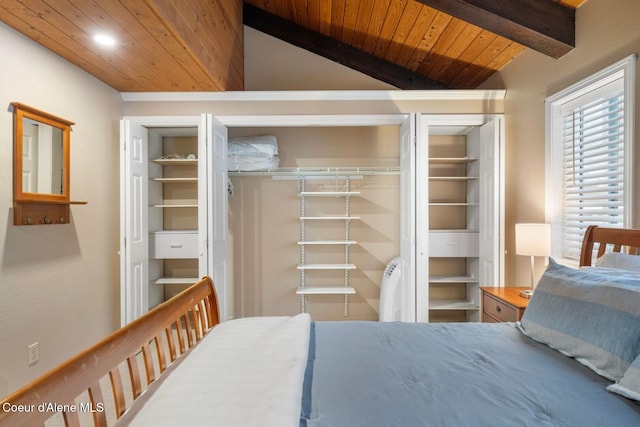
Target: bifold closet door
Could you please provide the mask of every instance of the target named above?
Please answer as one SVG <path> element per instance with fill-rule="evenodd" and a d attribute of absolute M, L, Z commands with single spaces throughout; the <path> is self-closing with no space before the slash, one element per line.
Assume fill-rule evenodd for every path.
<path fill-rule="evenodd" d="M 408 119 L 400 126 L 400 188 L 401 194 L 400 198 L 401 206 L 401 290 L 401 321 L 410 322 L 416 321 L 416 244 L 416 146 L 418 114 L 409 114 Z"/>
<path fill-rule="evenodd" d="M 122 151 L 121 156 L 121 215 L 121 252 L 125 256 L 121 268 L 121 324 L 125 325 L 148 311 L 148 263 L 149 251 L 147 211 L 148 207 L 148 136 L 147 129 L 139 124 L 123 119 L 121 126 Z"/>
<path fill-rule="evenodd" d="M 477 136 L 479 140 L 480 170 L 480 191 L 479 198 L 482 202 L 480 206 L 479 217 L 479 243 L 480 263 L 479 280 L 480 286 L 502 286 L 504 269 L 502 265 L 503 261 L 503 228 L 501 224 L 504 220 L 503 193 L 501 189 L 501 160 L 502 118 L 496 117 L 481 126 L 477 130 Z"/>
<path fill-rule="evenodd" d="M 207 225 L 209 242 L 208 271 L 214 282 L 216 289 L 219 306 L 219 314 L 222 321 L 226 320 L 229 314 L 230 296 L 228 281 L 229 277 L 228 234 L 228 188 L 227 155 L 228 131 L 226 127 L 212 115 L 203 115 L 203 120 L 207 125 L 200 127 L 206 129 L 207 148 L 207 160 L 206 164 L 209 171 L 207 182 L 209 184 L 207 200 Z"/>

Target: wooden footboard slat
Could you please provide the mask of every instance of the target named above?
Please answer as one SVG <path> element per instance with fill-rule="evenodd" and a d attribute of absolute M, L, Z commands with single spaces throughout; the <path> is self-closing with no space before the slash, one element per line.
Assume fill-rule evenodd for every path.
<path fill-rule="evenodd" d="M 104 410 L 99 410 L 104 404 L 104 399 L 99 385 L 97 382 L 88 388 L 88 392 L 90 400 L 92 413 L 94 421 L 94 425 L 97 427 L 106 427 L 107 425 L 106 416 Z"/>
<path fill-rule="evenodd" d="M 205 297 L 204 301 L 209 321 L 208 328 L 212 328 L 220 322 L 218 308 L 217 296 L 214 292 Z"/>
<path fill-rule="evenodd" d="M 116 369 L 111 370 L 109 374 L 113 394 L 115 409 L 116 418 L 120 418 L 120 416 L 126 411 L 126 406 L 123 386 L 120 373 L 119 368 L 114 368 Z"/>
<path fill-rule="evenodd" d="M 177 357 L 176 350 L 174 342 L 173 330 L 172 325 L 165 329 L 165 334 L 166 336 L 169 353 L 170 362 L 173 362 L 176 358 Z"/>
<path fill-rule="evenodd" d="M 194 306 L 204 302 L 206 310 L 211 311 L 213 320 L 199 335 L 202 336 L 217 323 L 217 300 L 213 283 L 210 278 L 205 278 L 169 300 L 159 305 L 144 315 L 29 384 L 0 400 L 0 427 L 31 426 L 44 425 L 45 421 L 61 414 L 50 411 L 15 411 L 4 409 L 19 406 L 36 408 L 41 404 L 59 404 L 65 402 L 73 403 L 88 392 L 94 409 L 104 408 L 104 400 L 99 385 L 100 381 L 111 377 L 112 387 L 105 386 L 105 393 L 113 393 L 118 406 L 116 412 L 121 413 L 128 401 L 121 398 L 122 378 L 116 371 L 123 362 L 127 361 L 132 387 L 133 402 L 142 394 L 142 384 L 136 355 L 142 353 L 148 384 L 156 379 L 155 364 L 167 367 L 166 354 L 163 361 L 154 360 L 154 353 L 158 359 L 162 358 L 161 354 L 166 351 L 161 337 L 175 325 L 181 352 L 175 354 L 177 360 L 186 353 L 185 342 L 182 336 L 183 321 L 190 349 L 195 343 L 189 331 L 191 327 L 189 319 Z M 76 410 L 66 413 L 62 412 L 62 418 L 66 426 L 77 426 L 91 418 L 95 426 L 107 425 L 105 412 L 93 412 L 94 417 L 78 417 Z M 153 352 L 150 348 L 150 344 L 155 340 L 159 351 Z"/>
<path fill-rule="evenodd" d="M 155 379 L 155 368 L 153 363 L 153 359 L 148 341 L 147 343 L 143 344 L 141 348 L 142 350 L 142 354 L 144 362 L 147 381 L 147 385 L 150 385 Z"/>
<path fill-rule="evenodd" d="M 186 349 L 184 338 L 184 331 L 182 322 L 182 318 L 179 318 L 176 322 L 176 332 L 178 339 L 179 348 L 180 354 L 185 353 Z"/>
<path fill-rule="evenodd" d="M 202 337 L 202 328 L 201 319 L 202 319 L 199 307 L 197 304 L 192 310 L 192 313 L 194 322 L 194 326 L 196 337 L 196 342 L 198 342 Z"/>
<path fill-rule="evenodd" d="M 127 364 L 131 383 L 132 393 L 132 397 L 134 401 L 141 394 L 142 390 L 141 382 L 140 373 L 136 356 L 132 355 L 127 358 Z"/>
<path fill-rule="evenodd" d="M 200 305 L 202 319 L 203 329 L 205 333 L 208 328 L 209 320 L 209 315 L 207 312 L 206 307 L 203 302 Z"/>
<path fill-rule="evenodd" d="M 184 322 L 185 330 L 187 338 L 187 348 L 191 348 L 193 345 L 192 329 L 188 315 L 190 310 L 183 316 Z"/>
<path fill-rule="evenodd" d="M 189 334 L 192 338 L 192 340 L 190 346 L 191 347 L 197 343 L 197 326 L 194 312 L 193 307 L 188 311 L 188 316 Z"/>
<path fill-rule="evenodd" d="M 80 423 L 78 413 L 76 412 L 63 412 L 63 420 L 66 427 L 80 427 Z"/>
<path fill-rule="evenodd" d="M 211 324 L 211 310 L 209 310 L 209 304 L 207 304 L 204 300 L 202 303 L 204 310 L 205 318 L 207 322 L 207 328 L 209 328 Z"/>
<path fill-rule="evenodd" d="M 199 309 L 201 326 L 204 335 L 208 328 L 208 315 L 206 311 L 206 306 L 205 308 L 203 301 L 198 304 Z"/>
<path fill-rule="evenodd" d="M 158 358 L 159 374 L 163 373 L 167 366 L 166 362 L 166 358 L 164 344 L 162 338 L 162 334 L 158 334 L 154 339 Z"/>

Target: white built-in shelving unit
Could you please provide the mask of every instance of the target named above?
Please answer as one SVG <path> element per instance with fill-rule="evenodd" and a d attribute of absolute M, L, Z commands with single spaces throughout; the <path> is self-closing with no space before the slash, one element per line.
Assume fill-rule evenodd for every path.
<path fill-rule="evenodd" d="M 449 148 L 453 155 L 444 157 L 427 157 L 428 168 L 429 194 L 428 198 L 429 214 L 429 272 L 445 271 L 445 274 L 430 274 L 428 279 L 429 283 L 429 320 L 434 321 L 479 321 L 479 295 L 478 262 L 479 250 L 478 240 L 479 222 L 479 164 L 480 160 L 477 154 L 477 147 L 463 137 L 456 137 Z M 444 147 L 439 146 L 440 153 Z"/>
<path fill-rule="evenodd" d="M 349 286 L 349 271 L 357 269 L 356 265 L 350 262 L 349 255 L 349 247 L 358 243 L 350 238 L 350 222 L 361 218 L 350 214 L 350 197 L 360 196 L 360 191 L 351 191 L 350 186 L 351 177 L 347 176 L 336 179 L 343 182 L 343 188 L 337 191 L 306 191 L 306 182 L 311 179 L 319 179 L 326 182 L 327 176 L 319 176 L 317 177 L 300 177 L 299 184 L 301 235 L 299 243 L 300 249 L 300 264 L 296 267 L 300 272 L 300 285 L 295 292 L 301 297 L 301 311 L 305 313 L 307 297 L 311 295 L 344 295 L 344 317 L 348 316 L 348 296 L 356 293 L 355 288 Z M 344 231 L 344 240 L 307 240 L 307 229 L 308 223 L 318 221 L 343 222 Z M 327 197 L 344 198 L 344 215 L 307 215 L 309 205 L 314 199 Z M 332 246 L 343 249 L 344 263 L 308 263 L 310 248 L 316 246 Z M 314 270 L 334 271 L 338 274 L 342 274 L 343 285 L 339 286 L 333 285 L 308 285 L 307 273 Z"/>
<path fill-rule="evenodd" d="M 201 193 L 198 189 L 198 145 L 197 134 L 194 129 L 194 136 L 177 138 L 159 137 L 149 143 L 149 277 L 151 301 L 149 305 L 154 305 L 164 299 L 164 285 L 188 285 L 197 281 L 199 276 L 199 252 L 198 210 Z M 179 267 L 171 266 L 172 260 L 181 260 Z M 174 220 L 173 215 L 180 219 Z"/>

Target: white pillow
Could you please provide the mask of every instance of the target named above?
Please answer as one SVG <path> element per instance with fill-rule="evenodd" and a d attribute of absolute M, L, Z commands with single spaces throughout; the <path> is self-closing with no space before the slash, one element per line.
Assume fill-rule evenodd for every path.
<path fill-rule="evenodd" d="M 631 255 L 623 253 L 613 252 L 609 252 L 596 259 L 596 267 L 600 267 L 621 269 L 640 272 L 640 256 L 636 255 Z"/>

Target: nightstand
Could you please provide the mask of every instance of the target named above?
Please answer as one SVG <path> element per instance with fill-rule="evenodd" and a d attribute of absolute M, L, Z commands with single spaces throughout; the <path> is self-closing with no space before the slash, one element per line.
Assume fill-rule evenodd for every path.
<path fill-rule="evenodd" d="M 525 310 L 530 300 L 520 296 L 520 291 L 526 288 L 518 287 L 481 287 L 482 315 L 481 321 L 490 323 L 501 322 L 513 322 L 521 320 Z"/>

